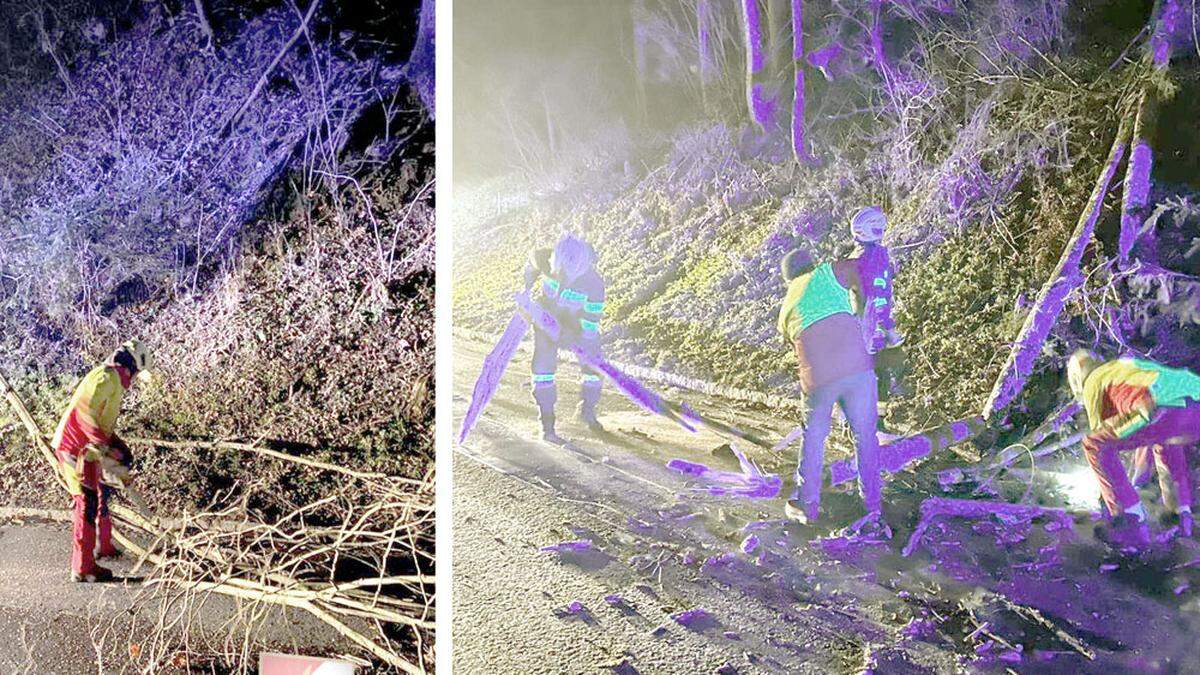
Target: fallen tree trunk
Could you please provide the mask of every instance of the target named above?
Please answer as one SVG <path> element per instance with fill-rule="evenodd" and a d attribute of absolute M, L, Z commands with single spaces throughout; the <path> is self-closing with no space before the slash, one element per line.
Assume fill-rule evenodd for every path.
<path fill-rule="evenodd" d="M 997 468 L 1009 465 L 1015 458 L 1020 456 L 1024 448 L 1034 448 L 1038 446 L 1049 436 L 1061 430 L 1064 425 L 1068 424 L 1081 409 L 1081 405 L 1072 401 L 1049 416 L 1045 422 L 1023 438 L 1018 443 L 1014 443 L 999 454 L 989 468 Z"/>
<path fill-rule="evenodd" d="M 225 449 L 253 453 L 326 471 L 333 472 L 364 480 L 391 478 L 386 474 L 375 472 L 363 472 L 269 449 L 253 444 L 229 441 L 213 441 L 191 440 L 177 441 L 136 437 L 126 439 L 129 443 L 167 448 L 182 449 L 192 448 L 203 449 Z M 420 485 L 422 482 L 411 479 L 392 479 Z"/>
<path fill-rule="evenodd" d="M 904 438 L 880 448 L 880 466 L 882 470 L 894 473 L 899 471 L 915 460 L 970 439 L 982 432 L 986 427 L 982 417 L 978 416 L 947 424 Z M 830 468 L 832 485 L 837 485 L 854 479 L 857 475 L 857 468 L 853 460 L 842 460 L 832 464 Z"/>
<path fill-rule="evenodd" d="M 58 470 L 58 462 L 54 452 L 49 443 L 41 433 L 40 429 L 25 405 L 5 377 L 0 373 L 0 389 L 3 395 L 22 423 L 33 440 L 35 445 L 53 471 L 56 480 L 60 486 L 66 489 L 66 484 Z"/>
<path fill-rule="evenodd" d="M 1149 196 L 1153 163 L 1153 153 L 1149 139 L 1157 120 L 1158 105 L 1150 91 L 1145 91 L 1141 94 L 1139 106 L 1134 123 L 1130 157 L 1125 176 L 1118 248 L 1119 259 L 1126 263 L 1140 237 L 1139 232 L 1148 215 Z M 1148 243 L 1153 236 L 1145 238 Z"/>
<path fill-rule="evenodd" d="M 1018 335 L 982 412 L 982 416 L 989 420 L 998 412 L 1004 411 L 1021 392 L 1041 353 L 1043 345 L 1066 303 L 1067 297 L 1084 283 L 1081 268 L 1084 253 L 1091 239 L 1112 180 L 1125 153 L 1131 126 L 1130 118 L 1126 115 L 1121 121 L 1104 169 L 1098 177 L 1088 201 L 1088 207 L 1081 213 L 1077 226 L 1064 251 L 1054 272 L 1043 286 Z"/>

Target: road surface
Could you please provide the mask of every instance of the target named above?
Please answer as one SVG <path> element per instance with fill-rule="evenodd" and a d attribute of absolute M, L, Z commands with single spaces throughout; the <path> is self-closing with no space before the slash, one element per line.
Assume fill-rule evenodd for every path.
<path fill-rule="evenodd" d="M 118 561 L 110 565 L 121 580 L 106 584 L 76 584 L 69 581 L 70 528 L 66 523 L 6 519 L 0 522 L 0 636 L 0 673 L 62 674 L 136 672 L 139 663 L 131 657 L 131 645 L 143 645 L 145 631 L 157 624 L 162 605 L 138 595 L 143 588 L 130 560 Z M 263 636 L 282 651 L 349 650 L 347 645 L 319 621 L 303 613 L 271 609 L 265 620 Z M 211 595 L 185 630 L 171 631 L 179 641 L 195 644 L 203 638 L 222 641 L 229 637 L 238 605 L 232 599 Z"/>
<path fill-rule="evenodd" d="M 781 521 L 783 499 L 757 501 L 703 496 L 687 478 L 664 467 L 675 456 L 730 471 L 738 468 L 722 437 L 707 431 L 692 434 L 639 410 L 606 388 L 601 418 L 610 436 L 590 439 L 572 414 L 577 388 L 560 383 L 560 433 L 574 441 L 567 448 L 540 442 L 536 414 L 528 389 L 528 353 L 519 353 L 472 436 L 454 452 L 454 666 L 460 673 L 698 673 L 702 672 L 935 673 L 963 670 L 1046 672 L 1185 672 L 1200 651 L 1189 636 L 1200 627 L 1200 603 L 1190 589 L 1199 586 L 1200 548 L 1190 541 L 1167 542 L 1150 560 L 1126 560 L 1096 544 L 1087 514 L 1076 515 L 1074 533 L 1040 522 L 938 522 L 909 558 L 900 552 L 915 527 L 920 500 L 930 495 L 907 487 L 912 481 L 893 481 L 885 494 L 887 518 L 897 533 L 886 545 L 861 544 L 830 536 L 861 513 L 861 502 L 854 493 L 827 490 L 821 527 L 807 528 Z M 667 399 L 687 398 L 692 407 L 775 442 L 796 424 L 791 416 L 679 391 L 666 391 Z M 460 423 L 489 344 L 457 336 L 454 345 L 455 425 Z M 794 466 L 793 454 L 753 448 L 749 454 L 766 470 L 788 476 Z M 595 550 L 581 553 L 540 552 L 542 546 L 591 539 Z M 682 625 L 671 616 L 700 607 L 703 618 Z M 751 555 L 739 550 L 750 531 L 763 542 Z M 558 380 L 570 382 L 575 365 L 563 363 Z M 846 448 L 832 447 L 827 462 L 846 456 Z"/>

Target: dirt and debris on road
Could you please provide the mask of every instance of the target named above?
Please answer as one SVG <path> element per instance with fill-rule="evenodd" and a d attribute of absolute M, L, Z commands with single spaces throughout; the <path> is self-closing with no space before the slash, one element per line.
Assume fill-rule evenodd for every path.
<path fill-rule="evenodd" d="M 1200 650 L 1190 637 L 1200 626 L 1200 545 L 1163 528 L 1153 551 L 1136 559 L 1108 550 L 1093 538 L 1094 521 L 1085 509 L 928 518 L 918 537 L 912 537 L 927 498 L 979 499 L 929 474 L 898 473 L 885 488 L 885 512 L 896 535 L 888 542 L 867 542 L 833 535 L 861 515 L 861 501 L 850 486 L 826 492 L 820 526 L 804 527 L 782 520 L 783 501 L 712 497 L 695 480 L 665 467 L 675 457 L 735 472 L 739 467 L 725 440 L 708 430 L 689 435 L 665 420 L 653 419 L 606 391 L 601 419 L 610 432 L 604 440 L 590 438 L 569 413 L 576 393 L 565 386 L 560 399 L 560 432 L 573 441 L 564 448 L 542 443 L 519 356 L 469 442 L 456 448 L 454 471 L 454 666 L 462 672 L 699 672 L 928 673 L 966 670 L 988 672 L 1185 672 Z M 674 392 L 709 414 L 771 439 L 782 438 L 798 420 L 734 402 Z M 460 419 L 488 345 L 459 338 L 455 344 L 455 415 Z M 783 452 L 743 448 L 764 471 L 781 475 L 788 494 L 795 446 Z M 1014 471 L 1038 493 L 1052 496 L 1058 467 L 1030 476 Z M 848 456 L 845 448 L 830 447 L 830 461 Z M 1006 499 L 999 481 L 992 499 Z M 584 540 L 588 545 L 541 549 Z"/>

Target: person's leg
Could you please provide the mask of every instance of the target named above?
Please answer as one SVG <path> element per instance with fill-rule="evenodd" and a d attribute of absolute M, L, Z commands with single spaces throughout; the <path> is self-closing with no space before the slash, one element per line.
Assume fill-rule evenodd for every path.
<path fill-rule="evenodd" d="M 114 545 L 112 539 L 112 522 L 109 510 L 109 502 L 111 498 L 112 489 L 106 485 L 100 484 L 97 516 L 97 541 L 98 547 L 97 558 L 107 558 L 119 556 L 120 552 Z"/>
<path fill-rule="evenodd" d="M 579 417 L 594 433 L 602 433 L 604 430 L 597 417 L 597 407 L 601 397 L 603 381 L 599 373 L 587 366 L 580 364 L 581 374 L 581 383 Z M 601 348 L 597 341 L 585 340 L 582 345 L 590 355 L 598 357 L 601 355 Z"/>
<path fill-rule="evenodd" d="M 94 553 L 96 538 L 96 520 L 98 508 L 98 493 L 89 487 L 82 487 L 80 494 L 73 495 L 73 541 L 71 565 L 73 574 L 81 577 L 95 573 L 96 568 Z"/>
<path fill-rule="evenodd" d="M 1185 446 L 1177 445 L 1167 445 L 1165 446 L 1155 446 L 1154 458 L 1159 470 L 1159 478 L 1163 502 L 1168 511 L 1175 513 L 1185 510 L 1191 511 L 1193 500 L 1190 471 L 1187 460 Z"/>
<path fill-rule="evenodd" d="M 1159 408 L 1151 423 L 1126 438 L 1102 443 L 1115 454 L 1121 451 L 1149 447 L 1155 448 L 1155 458 L 1165 470 L 1160 472 L 1160 481 L 1163 473 L 1168 474 L 1166 484 L 1170 489 L 1164 489 L 1164 498 L 1184 500 L 1183 485 L 1176 478 L 1182 478 L 1188 486 L 1186 498 L 1190 504 L 1190 477 L 1187 473 L 1186 456 L 1182 449 L 1197 442 L 1200 437 L 1200 405 L 1194 404 L 1184 408 Z"/>
<path fill-rule="evenodd" d="M 1085 455 L 1099 482 L 1102 496 L 1112 516 L 1120 515 L 1140 504 L 1140 500 L 1120 459 L 1119 442 L 1092 441 L 1085 438 L 1084 445 Z"/>
<path fill-rule="evenodd" d="M 556 442 L 558 438 L 555 429 L 555 415 L 554 410 L 557 397 L 556 375 L 557 365 L 557 345 L 538 330 L 535 334 L 534 352 L 531 365 L 533 385 L 533 397 L 538 407 L 543 439 Z"/>
<path fill-rule="evenodd" d="M 1142 446 L 1135 450 L 1132 462 L 1132 481 L 1135 487 L 1144 487 L 1149 484 L 1152 477 L 1155 459 L 1160 446 Z"/>
<path fill-rule="evenodd" d="M 879 463 L 879 452 L 876 426 L 878 421 L 878 404 L 875 373 L 867 371 L 844 381 L 840 399 L 840 404 L 856 440 L 858 473 L 861 493 L 868 513 L 881 513 L 882 478 Z"/>
<path fill-rule="evenodd" d="M 806 399 L 807 412 L 796 478 L 798 498 L 810 521 L 818 517 L 824 462 L 824 447 L 830 430 L 833 407 L 837 399 L 837 393 L 828 386 L 817 388 L 807 394 Z"/>

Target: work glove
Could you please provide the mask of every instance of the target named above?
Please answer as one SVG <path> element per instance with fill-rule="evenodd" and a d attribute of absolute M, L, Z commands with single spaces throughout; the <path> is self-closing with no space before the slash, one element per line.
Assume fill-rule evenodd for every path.
<path fill-rule="evenodd" d="M 115 436 L 109 446 L 109 450 L 108 454 L 114 459 L 127 468 L 132 468 L 134 457 L 133 452 L 129 445 L 122 439 Z"/>

